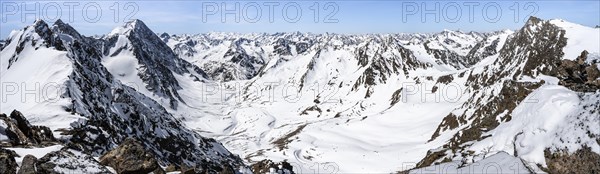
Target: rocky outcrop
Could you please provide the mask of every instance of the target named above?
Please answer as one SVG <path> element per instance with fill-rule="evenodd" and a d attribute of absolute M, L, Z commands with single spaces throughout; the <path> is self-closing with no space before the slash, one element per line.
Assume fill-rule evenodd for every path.
<path fill-rule="evenodd" d="M 17 168 L 18 166 L 14 158 L 19 156 L 14 151 L 2 148 L 0 148 L 0 173 L 7 174 L 13 174 L 17 172 Z"/>
<path fill-rule="evenodd" d="M 35 165 L 37 173 L 55 174 L 62 173 L 95 173 L 110 174 L 111 172 L 104 166 L 103 166 L 91 156 L 76 150 L 66 147 L 58 151 L 51 152 L 46 155 L 38 160 Z"/>
<path fill-rule="evenodd" d="M 590 147 L 584 147 L 579 149 L 573 153 L 569 153 L 567 149 L 560 150 L 556 152 L 552 152 L 549 148 L 544 151 L 544 155 L 546 159 L 546 163 L 548 167 L 545 171 L 551 174 L 576 173 L 600 173 L 600 155 L 592 151 Z"/>
<path fill-rule="evenodd" d="M 160 167 L 154 155 L 150 152 L 145 150 L 143 146 L 133 138 L 127 138 L 123 143 L 113 150 L 108 152 L 100 157 L 100 164 L 114 168 L 117 172 L 121 174 L 138 173 L 147 173 L 154 172 L 155 174 L 164 173 L 164 171 Z"/>
<path fill-rule="evenodd" d="M 14 110 L 8 118 L 5 114 L 0 114 L 0 121 L 5 124 L 0 124 L 0 134 L 4 135 L 8 138 L 9 142 L 3 142 L 7 146 L 17 146 L 21 145 L 34 146 L 42 146 L 52 144 L 57 141 L 56 140 L 52 132 L 48 127 L 42 126 L 37 126 L 31 125 L 21 112 Z"/>
<path fill-rule="evenodd" d="M 0 134 L 7 138 L 0 140 L 1 142 L 2 140 L 2 146 L 7 146 L 24 145 L 29 143 L 28 139 L 22 132 L 18 127 L 16 123 L 14 122 L 4 114 L 0 114 Z"/>
<path fill-rule="evenodd" d="M 35 156 L 31 155 L 26 155 L 23 159 L 21 163 L 21 165 L 17 174 L 31 174 L 36 172 L 36 164 L 38 159 Z"/>
<path fill-rule="evenodd" d="M 273 162 L 273 161 L 268 159 L 264 159 L 264 160 L 258 162 L 251 165 L 252 172 L 255 173 L 259 174 L 268 173 L 278 173 L 291 174 L 295 174 L 293 170 L 293 166 L 289 163 L 287 161 L 283 161 L 278 163 Z"/>
<path fill-rule="evenodd" d="M 559 84 L 564 86 L 574 91 L 583 92 L 594 92 L 600 88 L 600 70 L 598 70 L 598 63 L 590 63 L 586 62 L 589 53 L 587 51 L 583 51 L 575 60 L 571 60 L 565 59 L 561 61 L 558 71 L 558 76 L 560 80 Z"/>
<path fill-rule="evenodd" d="M 6 45 L 6 41 L 2 40 L 0 40 L 0 50 L 4 50 L 3 49 Z"/>

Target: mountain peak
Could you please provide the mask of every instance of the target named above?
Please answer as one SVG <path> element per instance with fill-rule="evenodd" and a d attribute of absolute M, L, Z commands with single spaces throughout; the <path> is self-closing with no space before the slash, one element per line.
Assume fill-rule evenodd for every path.
<path fill-rule="evenodd" d="M 47 24 L 44 20 L 40 19 L 37 19 L 31 27 L 32 27 L 36 30 L 35 31 L 41 34 L 40 32 L 45 32 L 50 29 L 49 28 Z"/>
<path fill-rule="evenodd" d="M 34 32 L 35 32 L 41 37 L 45 40 L 49 40 L 52 34 L 49 28 L 49 27 L 45 21 L 41 19 L 36 19 L 36 20 L 33 25 L 29 26 L 32 27 Z"/>
<path fill-rule="evenodd" d="M 75 38 L 76 39 L 80 39 L 82 38 L 78 31 L 68 24 L 63 22 L 61 19 L 59 19 L 55 21 L 52 27 L 52 31 L 57 32 L 55 33 L 60 33 L 69 35 Z"/>
<path fill-rule="evenodd" d="M 57 20 L 53 23 L 56 25 L 61 25 L 66 24 L 60 19 Z"/>
<path fill-rule="evenodd" d="M 115 35 L 122 34 L 126 35 L 130 33 L 131 31 L 140 32 L 152 32 L 146 25 L 144 22 L 138 19 L 134 19 L 125 23 L 125 24 L 114 29 L 113 30 L 109 35 Z"/>
<path fill-rule="evenodd" d="M 543 20 L 534 16 L 530 16 L 527 21 L 525 25 L 534 25 L 538 23 L 543 21 Z"/>
<path fill-rule="evenodd" d="M 47 24 L 44 20 L 40 19 L 36 19 L 34 22 L 33 26 L 34 24 L 34 26 L 47 25 Z"/>
<path fill-rule="evenodd" d="M 134 20 L 129 20 L 131 21 L 126 22 L 124 26 L 128 28 L 132 28 L 134 29 L 138 27 L 146 27 L 146 26 L 143 21 L 142 21 L 138 19 L 132 19 Z"/>

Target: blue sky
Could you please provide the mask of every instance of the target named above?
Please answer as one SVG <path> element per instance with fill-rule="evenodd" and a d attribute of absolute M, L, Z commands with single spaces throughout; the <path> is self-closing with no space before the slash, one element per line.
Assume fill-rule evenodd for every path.
<path fill-rule="evenodd" d="M 295 31 L 321 33 L 328 32 L 356 34 L 356 33 L 366 33 L 437 32 L 446 29 L 468 31 L 489 31 L 520 28 L 530 14 L 545 19 L 558 18 L 589 26 L 600 25 L 600 1 L 594 1 L 440 1 L 400 1 L 386 0 L 364 1 L 360 0 L 344 1 L 312 1 L 308 0 L 296 1 L 173 1 L 162 2 L 156 0 L 148 1 L 53 1 L 46 0 L 42 1 L 0 1 L 1 19 L 0 37 L 5 38 L 11 31 L 29 25 L 37 18 L 52 22 L 59 18 L 73 26 L 83 34 L 88 35 L 108 33 L 115 27 L 130 19 L 141 19 L 156 32 L 166 32 L 175 34 L 188 33 L 200 33 L 213 31 L 234 32 L 286 32 Z M 230 10 L 229 14 L 224 10 Z"/>

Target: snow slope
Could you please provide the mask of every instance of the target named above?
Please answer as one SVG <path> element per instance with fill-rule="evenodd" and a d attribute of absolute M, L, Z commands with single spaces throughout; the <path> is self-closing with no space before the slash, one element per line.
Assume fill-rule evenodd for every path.
<path fill-rule="evenodd" d="M 573 23 L 560 19 L 549 20 L 550 24 L 551 23 L 565 30 L 566 30 L 565 36 L 567 39 L 567 44 L 563 51 L 565 54 L 563 58 L 566 59 L 573 60 L 577 58 L 582 50 L 586 50 L 592 54 L 599 55 L 600 51 L 600 43 L 597 41 L 600 40 L 600 33 L 598 28 L 593 28 Z"/>
<path fill-rule="evenodd" d="M 505 152 L 498 152 L 487 157 L 481 160 L 474 163 L 463 166 L 460 161 L 449 162 L 418 169 L 410 171 L 410 173 L 418 174 L 425 173 L 445 173 L 449 174 L 456 173 L 456 174 L 461 173 L 529 173 L 531 172 L 522 162 L 519 158 L 512 156 Z"/>
<path fill-rule="evenodd" d="M 2 84 L 2 105 L 0 105 L 0 113 L 9 113 L 15 110 L 28 111 L 26 115 L 28 120 L 33 124 L 41 124 L 49 127 L 53 130 L 60 128 L 68 128 L 70 123 L 75 121 L 82 117 L 64 111 L 64 106 L 69 104 L 71 100 L 61 97 L 66 90 L 64 85 L 68 79 L 67 76 L 73 72 L 71 62 L 66 56 L 67 52 L 46 47 L 42 42 L 33 42 L 30 46 L 28 42 L 22 43 L 18 41 L 23 40 L 38 40 L 42 38 L 37 34 L 34 27 L 28 27 L 24 30 L 18 31 L 13 31 L 9 37 L 10 42 L 0 53 L 0 81 Z"/>

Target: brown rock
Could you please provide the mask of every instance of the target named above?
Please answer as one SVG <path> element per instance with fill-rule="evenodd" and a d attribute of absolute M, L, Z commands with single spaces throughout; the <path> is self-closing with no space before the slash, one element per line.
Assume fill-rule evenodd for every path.
<path fill-rule="evenodd" d="M 187 166 L 183 165 L 181 169 L 181 174 L 189 174 L 204 173 L 200 170 L 202 169 L 198 169 L 198 170 L 194 167 Z"/>
<path fill-rule="evenodd" d="M 35 156 L 31 155 L 27 155 L 24 157 L 19 170 L 17 173 L 18 174 L 32 174 L 36 172 L 36 167 L 37 159 Z"/>
<path fill-rule="evenodd" d="M 573 153 L 568 153 L 568 150 L 564 149 L 552 153 L 550 149 L 546 149 L 544 152 L 546 163 L 548 167 L 547 172 L 552 174 L 555 173 L 559 174 L 568 173 L 600 173 L 600 155 L 593 152 L 590 147 L 585 146 Z"/>
<path fill-rule="evenodd" d="M 251 165 L 251 169 L 253 173 L 270 173 L 271 169 L 275 170 L 275 173 L 287 173 L 294 174 L 293 167 L 287 161 L 283 161 L 279 163 L 275 163 L 272 161 L 268 159 L 264 159 L 264 160 L 258 162 Z"/>
<path fill-rule="evenodd" d="M 2 148 L 0 148 L 0 173 L 13 174 L 17 172 L 17 166 L 18 166 L 15 160 L 16 159 L 14 158 L 19 156 L 14 151 Z"/>
<path fill-rule="evenodd" d="M 583 51 L 582 52 L 578 58 L 577 56 L 577 60 L 576 60 L 579 65 L 584 65 L 589 53 L 585 50 Z"/>
<path fill-rule="evenodd" d="M 20 145 L 25 145 L 30 143 L 29 139 L 27 137 L 18 127 L 18 125 L 9 118 L 5 117 L 0 117 L 0 121 L 4 122 L 4 124 L 8 126 L 4 128 L 4 132 L 10 141 L 11 146 Z"/>
<path fill-rule="evenodd" d="M 139 173 L 147 173 L 154 172 L 165 173 L 159 165 L 153 154 L 145 150 L 143 146 L 133 138 L 127 138 L 123 143 L 116 148 L 100 157 L 100 164 L 112 167 L 120 174 Z"/>
<path fill-rule="evenodd" d="M 172 164 L 168 165 L 165 169 L 165 172 L 171 172 L 178 171 L 178 167 Z"/>
<path fill-rule="evenodd" d="M 32 126 L 29 122 L 23 115 L 21 112 L 14 110 L 8 118 L 5 114 L 0 115 L 0 121 L 4 122 L 6 126 L 3 132 L 0 132 L 0 134 L 5 134 L 9 138 L 11 146 L 28 145 L 44 145 L 41 143 L 52 143 L 56 141 L 50 128 L 43 126 Z"/>
<path fill-rule="evenodd" d="M 77 150 L 66 147 L 59 150 L 51 152 L 38 159 L 36 163 L 36 173 L 49 174 L 58 174 L 65 173 L 64 170 L 73 171 L 79 171 L 79 173 L 111 174 L 110 170 L 109 170 L 104 166 L 98 163 L 96 159 L 90 155 Z"/>
<path fill-rule="evenodd" d="M 592 64 L 592 65 L 585 68 L 586 74 L 587 74 L 587 78 L 588 82 L 593 82 L 600 78 L 600 70 L 598 70 L 598 65 L 596 64 Z"/>

